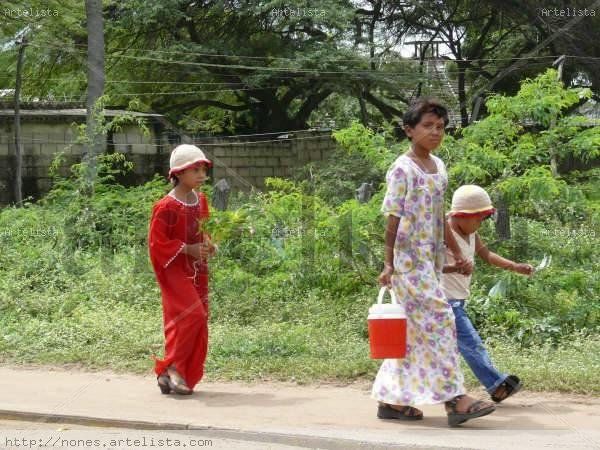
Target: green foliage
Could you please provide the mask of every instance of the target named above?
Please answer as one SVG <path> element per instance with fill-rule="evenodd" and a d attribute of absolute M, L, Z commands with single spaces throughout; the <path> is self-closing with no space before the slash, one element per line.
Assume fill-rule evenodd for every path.
<path fill-rule="evenodd" d="M 449 178 L 452 182 L 451 187 L 457 187 L 463 184 L 470 184 L 489 185 L 493 181 L 502 175 L 508 164 L 508 157 L 493 148 L 487 147 L 483 147 L 477 144 L 464 139 L 455 146 L 454 150 L 461 152 L 462 157 L 459 163 L 450 167 L 448 172 Z"/>
<path fill-rule="evenodd" d="M 544 73 L 532 80 L 528 79 L 523 82 L 517 95 L 513 97 L 508 97 L 501 95 L 494 95 L 488 100 L 486 105 L 492 117 L 497 115 L 502 116 L 514 121 L 522 121 L 528 119 L 545 127 L 550 127 L 553 121 L 557 120 L 564 110 L 575 104 L 582 98 L 591 98 L 591 91 L 587 89 L 565 89 L 558 79 L 558 72 L 553 69 L 549 69 Z"/>
<path fill-rule="evenodd" d="M 380 212 L 385 171 L 404 146 L 356 124 L 335 134 L 340 146 L 334 158 L 323 165 L 304 168 L 296 180 L 268 179 L 266 191 L 235 199 L 231 211 L 215 211 L 205 227 L 219 244 L 219 254 L 211 263 L 211 314 L 212 340 L 208 371 L 225 378 L 351 378 L 374 375 L 377 363 L 367 358 L 366 312 L 377 291 L 376 279 L 383 260 L 384 220 Z M 552 142 L 576 142 L 565 154 L 574 154 L 578 144 L 595 146 L 595 134 L 576 119 L 559 118 L 547 130 L 524 130 L 508 113 L 496 113 L 464 130 L 462 137 L 448 137 L 438 153 L 448 164 L 452 184 L 477 182 L 508 200 L 513 214 L 513 238 L 497 243 L 490 221 L 479 232 L 491 249 L 514 260 L 535 264 L 547 254 L 554 256 L 552 265 L 529 279 L 479 263 L 475 273 L 469 312 L 502 367 L 510 364 L 532 377 L 532 387 L 581 391 L 586 383 L 597 386 L 597 357 L 581 361 L 579 351 L 597 352 L 600 329 L 600 269 L 598 260 L 600 203 L 600 172 L 597 168 L 557 175 L 551 170 Z M 0 358 L 7 361 L 79 363 L 147 371 L 151 365 L 150 354 L 162 351 L 160 295 L 147 259 L 146 234 L 152 204 L 166 193 L 169 185 L 158 177 L 141 186 L 129 188 L 117 184 L 120 176 L 131 168 L 122 154 L 100 156 L 96 188 L 90 198 L 79 195 L 86 167 L 77 164 L 67 180 L 55 175 L 55 187 L 42 202 L 0 210 L 0 245 L 0 328 Z M 569 361 L 568 383 L 562 386 L 548 385 L 548 370 L 565 373 L 559 358 Z M 354 190 L 364 181 L 372 182 L 376 192 L 368 203 L 354 201 Z M 508 286 L 503 296 L 489 296 L 490 288 L 501 280 Z M 518 110 L 507 96 L 500 111 Z"/>
<path fill-rule="evenodd" d="M 553 200 L 560 197 L 564 197 L 567 187 L 566 183 L 562 180 L 554 178 L 549 168 L 543 166 L 539 166 L 526 170 L 522 177 L 512 177 L 505 179 L 498 183 L 497 188 L 504 194 L 504 198 L 508 200 L 513 206 L 513 211 L 529 213 L 538 211 L 541 214 L 545 206 Z"/>
<path fill-rule="evenodd" d="M 523 128 L 520 124 L 505 115 L 498 113 L 493 113 L 481 121 L 462 130 L 462 134 L 465 141 L 487 149 L 495 149 L 503 153 L 508 153 L 517 140 Z M 494 98 L 487 101 L 493 102 Z"/>
<path fill-rule="evenodd" d="M 574 156 L 586 162 L 600 158 L 600 127 L 596 126 L 582 131 L 574 135 L 567 143 L 567 147 Z"/>
<path fill-rule="evenodd" d="M 58 227 L 63 231 L 58 245 L 66 251 L 73 251 L 79 249 L 115 249 L 129 243 L 141 243 L 145 241 L 146 230 L 134 224 L 147 218 L 150 202 L 166 190 L 166 184 L 158 176 L 143 187 L 126 188 L 115 182 L 116 178 L 131 171 L 134 165 L 126 159 L 124 153 L 102 154 L 97 159 L 97 178 L 95 182 L 95 193 L 92 199 L 82 194 L 87 171 L 86 163 L 74 164 L 71 169 L 71 177 L 64 179 L 57 177 L 53 189 L 39 204 L 62 208 L 61 222 Z"/>
<path fill-rule="evenodd" d="M 488 116 L 462 130 L 462 139 L 452 139 L 445 145 L 451 190 L 462 184 L 473 183 L 485 186 L 494 199 L 501 197 L 510 205 L 512 213 L 524 215 L 536 219 L 553 219 L 558 216 L 564 224 L 573 221 L 583 222 L 594 220 L 598 206 L 596 202 L 589 200 L 578 184 L 569 184 L 567 174 L 558 173 L 559 163 L 575 160 L 588 164 L 600 155 L 600 127 L 593 127 L 585 117 L 565 114 L 568 110 L 582 100 L 589 98 L 590 90 L 566 88 L 557 79 L 557 72 L 551 69 L 536 78 L 525 80 L 516 96 L 495 95 L 487 100 Z"/>
<path fill-rule="evenodd" d="M 333 137 L 349 155 L 360 155 L 372 166 L 380 170 L 386 170 L 397 156 L 396 149 L 398 145 L 392 145 L 391 148 L 384 135 L 376 134 L 370 129 L 365 127 L 358 122 L 353 122 L 350 127 L 334 132 Z"/>
<path fill-rule="evenodd" d="M 486 331 L 489 336 L 502 336 L 526 347 L 551 343 L 555 345 L 562 342 L 574 333 L 597 335 L 600 330 L 600 305 L 597 300 L 600 293 L 600 264 L 595 252 L 600 242 L 600 234 L 589 225 L 563 226 L 557 220 L 542 222 L 517 217 L 513 222 L 513 239 L 495 245 L 492 227 L 486 227 L 479 231 L 485 241 L 490 243 L 493 251 L 517 261 L 526 261 L 536 265 L 546 255 L 553 255 L 551 266 L 529 278 L 499 270 L 484 264 L 478 264 L 468 312 L 479 328 Z M 501 279 L 506 287 L 505 295 L 489 296 L 490 287 Z"/>
<path fill-rule="evenodd" d="M 209 231 L 222 231 L 219 256 L 211 263 L 211 350 L 207 367 L 209 378 L 238 379 L 274 378 L 299 380 L 373 377 L 378 363 L 368 359 L 365 313 L 377 294 L 376 279 L 383 256 L 381 202 L 381 191 L 369 203 L 360 204 L 351 198 L 336 206 L 304 192 L 299 184 L 288 180 L 271 179 L 268 192 L 249 197 L 238 210 L 214 213 Z M 21 208 L 6 208 L 0 212 L 0 229 L 13 231 L 1 236 L 4 250 L 0 255 L 0 324 L 4 331 L 0 338 L 0 360 L 45 363 L 83 363 L 87 366 L 146 371 L 151 367 L 150 354 L 162 352 L 160 295 L 147 259 L 145 237 L 151 205 L 166 192 L 167 185 L 158 178 L 142 186 L 127 189 L 114 184 L 103 184 L 86 204 L 79 204 L 81 214 L 87 206 L 111 226 L 95 233 L 110 235 L 110 247 L 64 231 L 65 218 L 78 213 L 65 183 L 48 200 Z M 563 386 L 546 385 L 540 369 L 555 358 L 542 362 L 526 349 L 544 347 L 547 355 L 559 354 L 573 361 L 577 357 L 566 348 L 591 348 L 594 338 L 573 340 L 573 334 L 596 336 L 600 318 L 597 304 L 600 268 L 594 254 L 599 238 L 588 228 L 569 230 L 559 225 L 527 221 L 527 228 L 515 226 L 515 239 L 493 250 L 511 257 L 535 263 L 545 252 L 554 255 L 553 266 L 530 279 L 509 274 L 506 298 L 490 298 L 485 294 L 503 273 L 479 264 L 469 311 L 484 337 L 491 339 L 499 365 L 518 364 L 520 374 L 533 373 L 532 385 L 544 389 L 580 390 L 594 361 L 590 361 L 571 371 Z M 139 231 L 140 240 L 122 236 L 124 223 Z M 486 242 L 493 242 L 493 230 L 489 227 L 481 231 Z M 119 204 L 116 197 L 125 197 L 126 204 Z M 80 239 L 79 245 L 69 244 L 70 239 Z"/>

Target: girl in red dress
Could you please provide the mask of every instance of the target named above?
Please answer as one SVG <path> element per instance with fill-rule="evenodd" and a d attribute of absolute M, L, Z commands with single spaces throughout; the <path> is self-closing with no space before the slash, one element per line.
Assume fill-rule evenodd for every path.
<path fill-rule="evenodd" d="M 194 191 L 207 179 L 207 170 L 212 164 L 198 147 L 185 144 L 175 148 L 171 154 L 169 177 L 175 187 L 153 207 L 148 240 L 150 257 L 162 295 L 163 321 L 165 340 L 165 354 L 162 360 L 155 358 L 155 370 L 159 387 L 163 395 L 172 392 L 185 395 L 192 393 L 194 386 L 202 379 L 208 346 L 208 257 L 213 256 L 216 250 L 208 234 L 199 232 L 201 223 L 209 217 L 208 203 L 204 194 Z"/>

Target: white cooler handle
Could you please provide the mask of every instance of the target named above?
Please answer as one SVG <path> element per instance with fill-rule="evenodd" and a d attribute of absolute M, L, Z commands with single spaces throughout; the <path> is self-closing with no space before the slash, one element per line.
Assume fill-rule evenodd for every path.
<path fill-rule="evenodd" d="M 391 295 L 392 304 L 398 304 L 397 297 L 394 291 L 390 289 L 389 289 L 385 286 L 384 286 L 380 289 L 377 300 L 378 305 L 383 303 L 383 298 L 387 290 L 388 291 L 389 291 Z"/>

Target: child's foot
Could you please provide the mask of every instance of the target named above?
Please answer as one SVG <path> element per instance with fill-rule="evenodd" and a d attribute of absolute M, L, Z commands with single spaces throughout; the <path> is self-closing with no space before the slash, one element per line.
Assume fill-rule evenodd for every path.
<path fill-rule="evenodd" d="M 169 377 L 165 371 L 164 373 L 163 373 L 157 377 L 157 383 L 160 389 L 162 394 L 169 394 L 171 390 L 169 383 Z"/>
<path fill-rule="evenodd" d="M 169 367 L 167 370 L 169 377 L 168 381 L 170 389 L 178 394 L 183 395 L 189 395 L 193 393 L 193 390 L 188 387 L 185 381 L 177 371 L 174 367 Z"/>
<path fill-rule="evenodd" d="M 411 421 L 416 420 L 423 420 L 423 412 L 416 408 L 410 406 L 394 405 L 384 403 L 380 403 L 378 407 L 377 417 L 381 419 L 391 419 Z"/>
<path fill-rule="evenodd" d="M 445 408 L 447 413 L 449 426 L 453 427 L 463 423 L 471 419 L 487 415 L 495 411 L 495 407 L 492 403 L 478 400 L 466 395 L 460 395 L 445 403 Z"/>
<path fill-rule="evenodd" d="M 494 402 L 499 403 L 505 400 L 516 393 L 522 388 L 522 384 L 519 378 L 515 375 L 509 375 L 498 387 L 491 396 L 491 398 Z"/>

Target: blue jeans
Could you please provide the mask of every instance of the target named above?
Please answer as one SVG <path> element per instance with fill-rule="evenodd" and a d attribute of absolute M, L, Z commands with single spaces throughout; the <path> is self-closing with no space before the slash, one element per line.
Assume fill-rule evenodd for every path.
<path fill-rule="evenodd" d="M 501 383 L 504 382 L 508 375 L 500 372 L 496 369 L 491 361 L 488 353 L 484 346 L 480 336 L 472 324 L 464 309 L 464 300 L 453 299 L 449 299 L 448 302 L 452 307 L 455 317 L 455 321 L 457 332 L 458 347 L 461 354 L 471 369 L 474 374 L 485 387 L 488 393 L 492 394 Z"/>

